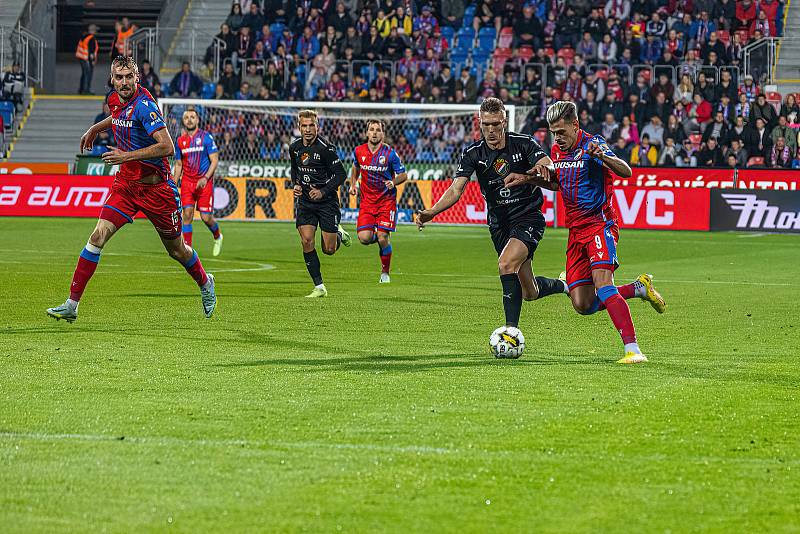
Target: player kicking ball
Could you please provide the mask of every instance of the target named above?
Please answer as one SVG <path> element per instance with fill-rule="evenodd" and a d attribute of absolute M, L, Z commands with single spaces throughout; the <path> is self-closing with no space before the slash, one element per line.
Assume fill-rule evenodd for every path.
<path fill-rule="evenodd" d="M 307 298 L 327 297 L 327 290 L 322 279 L 320 262 L 315 247 L 315 238 L 317 227 L 321 229 L 323 254 L 334 255 L 341 244 L 349 247 L 352 239 L 339 224 L 341 215 L 337 191 L 346 179 L 346 172 L 334 146 L 319 135 L 319 125 L 317 113 L 312 110 L 301 110 L 298 115 L 298 126 L 301 134 L 300 138 L 292 142 L 289 148 L 291 164 L 291 179 L 297 204 L 296 209 L 296 226 L 300 236 L 304 259 L 309 274 L 314 284 L 314 288 Z"/>
<path fill-rule="evenodd" d="M 407 180 L 406 170 L 399 156 L 393 148 L 384 143 L 385 130 L 384 123 L 377 119 L 369 119 L 367 123 L 367 143 L 357 146 L 354 151 L 354 164 L 351 172 L 349 194 L 355 196 L 360 188 L 361 196 L 357 226 L 357 235 L 360 242 L 366 246 L 378 242 L 381 265 L 381 272 L 379 280 L 381 284 L 390 282 L 390 267 L 392 255 L 392 245 L 390 241 L 390 233 L 396 231 L 397 201 L 397 191 L 396 187 Z"/>
<path fill-rule="evenodd" d="M 502 287 L 506 326 L 518 327 L 523 300 L 532 300 L 566 292 L 565 284 L 562 280 L 533 276 L 532 259 L 545 230 L 545 219 L 542 213 L 543 195 L 539 187 L 528 182 L 519 187 L 507 188 L 503 180 L 512 173 L 526 173 L 530 167 L 545 174 L 552 161 L 531 136 L 507 131 L 506 111 L 502 101 L 491 96 L 482 102 L 479 114 L 482 139 L 469 145 L 463 150 L 453 183 L 434 206 L 416 213 L 416 223 L 420 229 L 437 215 L 452 207 L 462 195 L 471 176 L 475 174 L 488 208 L 487 221 L 491 237 L 498 256 L 498 266 Z"/>
<path fill-rule="evenodd" d="M 186 133 L 178 137 L 175 158 L 175 179 L 180 187 L 183 223 L 182 228 L 184 240 L 188 246 L 192 246 L 193 223 L 195 206 L 197 206 L 201 219 L 213 235 L 214 242 L 212 254 L 218 257 L 222 250 L 223 236 L 213 215 L 213 207 L 214 195 L 213 178 L 219 162 L 218 150 L 212 135 L 199 128 L 199 115 L 196 110 L 190 109 L 183 112 L 182 121 Z"/>
<path fill-rule="evenodd" d="M 616 211 L 613 205 L 613 175 L 629 177 L 633 174 L 627 163 L 615 155 L 603 137 L 580 130 L 575 103 L 560 100 L 548 107 L 546 119 L 555 140 L 551 153 L 554 163 L 554 176 L 539 169 L 520 174 L 512 174 L 506 177 L 506 185 L 511 188 L 532 183 L 554 190 L 560 190 L 565 208 L 566 225 L 569 229 L 565 278 L 573 305 L 578 314 L 587 315 L 606 309 L 624 344 L 624 356 L 616 363 L 629 364 L 646 362 L 647 358 L 639 348 L 631 315 L 626 299 L 638 297 L 648 301 L 658 313 L 663 313 L 667 304 L 653 286 L 651 275 L 642 274 L 631 284 L 615 287 L 613 274 L 618 266 L 616 246 L 619 236 Z"/>
<path fill-rule="evenodd" d="M 110 194 L 101 210 L 98 222 L 79 258 L 73 277 L 69 297 L 64 304 L 47 310 L 49 316 L 71 322 L 76 320 L 80 300 L 88 282 L 96 270 L 103 248 L 120 227 L 132 222 L 137 212 L 142 212 L 154 226 L 170 256 L 181 263 L 200 288 L 202 305 L 206 318 L 211 317 L 216 305 L 214 276 L 206 273 L 195 251 L 185 243 L 181 235 L 181 210 L 177 187 L 171 178 L 167 157 L 174 155 L 174 147 L 158 106 L 148 91 L 139 85 L 137 64 L 133 58 L 119 56 L 111 64 L 111 79 L 114 89 L 107 99 L 112 115 L 92 126 L 80 139 L 80 150 L 90 150 L 98 133 L 111 128 L 118 148 L 105 153 L 102 157 L 108 165 L 119 165 Z"/>

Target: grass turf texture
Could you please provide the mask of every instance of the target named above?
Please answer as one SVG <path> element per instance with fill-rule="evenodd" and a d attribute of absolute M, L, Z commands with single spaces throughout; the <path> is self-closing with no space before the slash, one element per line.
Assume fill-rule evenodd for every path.
<path fill-rule="evenodd" d="M 293 225 L 222 223 L 226 246 L 220 259 L 212 259 L 210 234 L 196 224 L 195 243 L 206 268 L 217 274 L 219 304 L 213 320 L 203 319 L 198 290 L 179 265 L 168 258 L 146 220 L 126 228 L 108 244 L 73 325 L 46 318 L 44 308 L 63 302 L 78 255 L 94 223 L 89 220 L 3 219 L 3 317 L 0 344 L 0 525 L 3 532 L 44 530 L 177 531 L 510 531 L 573 532 L 798 531 L 800 513 L 797 301 L 798 236 L 622 231 L 620 282 L 649 270 L 668 302 L 667 314 L 659 317 L 645 302 L 630 301 L 641 345 L 652 362 L 641 366 L 614 365 L 623 350 L 606 312 L 585 318 L 574 313 L 565 295 L 525 304 L 521 324 L 528 346 L 521 361 L 497 361 L 488 354 L 487 335 L 504 321 L 495 255 L 485 228 L 430 227 L 422 233 L 405 226 L 394 236 L 393 284 L 378 286 L 378 250 L 356 244 L 322 261 L 329 299 L 303 299 L 311 288 Z M 535 272 L 552 276 L 563 270 L 566 232 L 550 229 L 535 256 Z"/>

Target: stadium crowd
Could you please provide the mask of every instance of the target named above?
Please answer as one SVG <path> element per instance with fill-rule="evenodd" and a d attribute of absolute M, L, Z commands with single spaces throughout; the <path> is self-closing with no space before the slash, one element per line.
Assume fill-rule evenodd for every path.
<path fill-rule="evenodd" d="M 196 75 L 187 62 L 170 84 L 152 83 L 156 95 L 248 100 L 300 100 L 411 103 L 475 103 L 490 95 L 521 107 L 527 117 L 521 130 L 545 136 L 544 109 L 558 99 L 575 100 L 585 129 L 602 133 L 621 156 L 635 166 L 739 166 L 800 167 L 798 136 L 800 121 L 796 96 L 763 92 L 767 60 L 753 53 L 751 75 L 742 75 L 744 47 L 751 40 L 780 35 L 784 5 L 780 0 L 623 0 L 593 1 L 535 0 L 483 1 L 468 6 L 463 0 L 423 2 L 408 0 L 365 3 L 359 0 L 286 2 L 279 0 L 236 0 L 218 35 L 222 72 L 216 82 L 202 84 L 201 75 L 215 71 L 212 64 Z M 222 147 L 268 156 L 283 154 L 293 127 L 255 112 L 229 116 L 213 111 L 206 116 L 208 127 L 220 136 Z M 448 160 L 464 139 L 474 133 L 473 123 L 443 117 L 416 121 L 417 126 L 397 132 L 392 142 L 411 145 L 415 157 L 430 161 Z M 331 136 L 334 141 L 352 145 L 358 129 L 343 122 Z M 205 58 L 208 64 L 216 59 L 213 43 Z"/>

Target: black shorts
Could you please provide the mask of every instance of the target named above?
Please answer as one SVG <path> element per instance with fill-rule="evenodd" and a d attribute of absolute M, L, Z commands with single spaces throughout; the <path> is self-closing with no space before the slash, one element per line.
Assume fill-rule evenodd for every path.
<path fill-rule="evenodd" d="M 296 226 L 311 225 L 320 228 L 323 232 L 336 233 L 341 219 L 341 213 L 338 199 L 334 198 L 317 203 L 307 201 L 303 199 L 298 200 L 296 212 Z"/>
<path fill-rule="evenodd" d="M 488 218 L 490 234 L 498 256 L 511 238 L 515 238 L 523 242 L 528 247 L 528 259 L 532 257 L 539 243 L 543 236 L 546 225 L 544 217 L 541 211 L 531 211 L 520 215 L 514 216 L 490 214 Z"/>

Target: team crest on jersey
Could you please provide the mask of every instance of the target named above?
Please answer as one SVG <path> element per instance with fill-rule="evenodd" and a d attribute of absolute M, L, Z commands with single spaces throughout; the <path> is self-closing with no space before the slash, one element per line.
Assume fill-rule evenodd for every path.
<path fill-rule="evenodd" d="M 582 159 L 584 154 L 584 150 L 581 148 L 580 148 L 576 150 L 573 155 L 573 159 Z"/>
<path fill-rule="evenodd" d="M 384 165 L 386 163 L 386 159 L 385 156 L 380 156 L 379 159 L 379 163 L 380 165 Z"/>
<path fill-rule="evenodd" d="M 302 165 L 307 165 L 311 159 L 309 153 L 305 152 L 301 154 L 300 159 Z"/>
<path fill-rule="evenodd" d="M 502 176 L 507 176 L 509 169 L 509 165 L 507 161 L 499 157 L 494 163 L 494 167 L 497 173 Z"/>
<path fill-rule="evenodd" d="M 199 146 L 200 145 L 202 144 L 202 140 L 203 139 L 197 138 L 195 142 L 195 144 Z"/>

